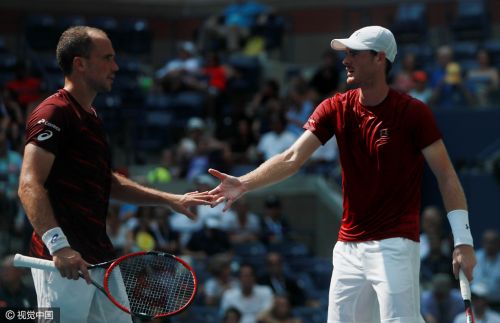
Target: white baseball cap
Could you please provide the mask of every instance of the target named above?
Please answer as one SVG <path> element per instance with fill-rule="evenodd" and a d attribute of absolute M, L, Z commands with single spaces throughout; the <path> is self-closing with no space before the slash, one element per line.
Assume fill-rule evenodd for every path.
<path fill-rule="evenodd" d="M 336 50 L 344 50 L 347 48 L 355 50 L 373 50 L 377 52 L 384 52 L 388 60 L 393 63 L 398 50 L 394 36 L 390 30 L 380 26 L 368 26 L 355 31 L 349 38 L 341 39 L 333 39 L 331 42 L 331 47 Z"/>

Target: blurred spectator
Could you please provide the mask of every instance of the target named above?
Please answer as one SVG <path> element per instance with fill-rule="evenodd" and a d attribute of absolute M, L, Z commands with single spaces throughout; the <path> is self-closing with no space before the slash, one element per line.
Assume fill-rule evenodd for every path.
<path fill-rule="evenodd" d="M 230 150 L 227 143 L 219 141 L 210 134 L 206 128 L 205 122 L 200 118 L 196 117 L 192 117 L 188 120 L 186 134 L 180 141 L 178 145 L 177 152 L 177 165 L 186 165 L 187 168 L 181 170 L 181 176 L 185 177 L 189 180 L 193 179 L 199 175 L 205 173 L 207 168 L 220 168 L 225 169 L 230 161 Z"/>
<path fill-rule="evenodd" d="M 129 243 L 132 247 L 132 251 L 151 251 L 153 249 L 166 252 L 173 254 L 178 254 L 180 246 L 179 233 L 172 229 L 170 225 L 168 212 L 171 212 L 167 209 L 156 207 L 147 207 L 143 206 L 139 208 L 135 218 L 130 219 L 127 223 L 129 230 L 128 239 Z"/>
<path fill-rule="evenodd" d="M 259 315 L 272 307 L 273 303 L 273 292 L 269 287 L 256 284 L 255 270 L 251 265 L 242 264 L 239 270 L 239 286 L 228 290 L 223 293 L 221 304 L 221 312 L 224 313 L 228 308 L 233 307 L 239 310 L 242 314 L 241 323 L 256 323 Z"/>
<path fill-rule="evenodd" d="M 208 52 L 205 56 L 205 60 L 204 65 L 202 68 L 202 74 L 206 76 L 208 79 L 209 92 L 222 92 L 226 90 L 228 79 L 233 71 L 229 65 L 225 65 L 221 63 L 220 55 L 216 52 Z"/>
<path fill-rule="evenodd" d="M 234 307 L 230 307 L 224 312 L 223 321 L 221 322 L 226 323 L 240 323 L 241 321 L 242 314 L 239 310 Z"/>
<path fill-rule="evenodd" d="M 282 296 L 286 299 L 287 303 L 291 303 L 292 306 L 304 306 L 306 299 L 304 291 L 300 288 L 295 279 L 286 274 L 282 258 L 280 254 L 275 252 L 270 252 L 266 257 L 266 271 L 258 280 L 259 284 L 266 285 L 272 288 L 274 294 Z"/>
<path fill-rule="evenodd" d="M 0 125 L 1 131 L 5 131 L 7 140 L 8 140 L 10 149 L 22 153 L 24 138 L 22 135 L 24 129 L 25 113 L 11 91 L 7 90 L 3 90 L 0 96 Z"/>
<path fill-rule="evenodd" d="M 198 48 L 204 53 L 214 51 L 222 51 L 226 49 L 227 44 L 226 38 L 227 32 L 227 28 L 224 23 L 224 17 L 221 13 L 220 15 L 213 15 L 207 18 L 199 29 L 196 36 Z"/>
<path fill-rule="evenodd" d="M 215 121 L 218 126 L 223 124 L 226 111 L 224 109 L 225 105 L 224 102 L 226 95 L 226 90 L 228 83 L 228 81 L 232 76 L 234 72 L 232 68 L 229 64 L 222 64 L 221 62 L 220 55 L 216 52 L 208 52 L 205 56 L 204 63 L 202 69 L 202 75 L 206 80 L 206 87 L 205 91 L 208 95 L 208 99 L 206 113 L 206 117 Z"/>
<path fill-rule="evenodd" d="M 228 235 L 225 231 L 220 229 L 221 226 L 220 221 L 217 217 L 211 217 L 204 219 L 204 223 L 203 228 L 193 233 L 185 248 L 184 253 L 192 256 L 198 259 L 206 259 L 210 256 L 222 253 L 229 253 L 231 250 L 231 243 Z"/>
<path fill-rule="evenodd" d="M 128 240 L 127 233 L 128 235 L 128 229 L 124 222 L 122 222 L 119 216 L 119 210 L 120 206 L 116 204 L 111 204 L 108 209 L 108 215 L 106 219 L 107 227 L 107 233 L 118 255 L 122 255 L 130 251 L 127 244 Z"/>
<path fill-rule="evenodd" d="M 270 129 L 269 118 L 272 114 L 278 113 L 282 111 L 282 104 L 280 96 L 280 85 L 275 79 L 268 79 L 262 83 L 260 90 L 256 93 L 254 95 L 247 108 L 246 115 L 255 121 L 253 127 L 257 134 L 266 132 Z"/>
<path fill-rule="evenodd" d="M 427 79 L 427 73 L 421 70 L 413 71 L 412 78 L 413 76 L 414 87 L 407 93 L 411 96 L 427 104 L 430 102 L 432 96 L 433 90 L 428 86 Z"/>
<path fill-rule="evenodd" d="M 0 119 L 6 118 L 7 121 L 19 124 L 24 124 L 25 120 L 26 112 L 23 110 L 11 91 L 6 89 L 2 89 L 0 97 Z M 8 128 L 5 124 L 3 128 Z"/>
<path fill-rule="evenodd" d="M 252 34 L 263 39 L 264 43 L 264 47 L 267 53 L 268 52 L 276 49 L 280 50 L 282 46 L 283 42 L 283 38 L 285 30 L 285 22 L 283 17 L 277 14 L 273 8 L 269 8 L 269 10 L 263 12 L 257 17 L 255 26 L 252 29 Z"/>
<path fill-rule="evenodd" d="M 491 65 L 491 61 L 489 53 L 484 49 L 480 49 L 477 54 L 478 67 L 469 70 L 466 76 L 466 80 L 470 85 L 477 99 L 477 102 L 480 107 L 486 107 L 491 105 L 491 94 L 494 92 L 499 90 L 499 70 L 495 67 Z"/>
<path fill-rule="evenodd" d="M 430 205 L 423 208 L 421 218 L 421 225 L 422 231 L 420 235 L 420 258 L 422 259 L 428 255 L 431 249 L 430 242 L 430 236 L 436 236 L 440 237 L 441 245 L 441 252 L 445 255 L 450 255 L 452 250 L 451 245 L 450 236 L 444 231 L 443 226 L 443 220 L 444 216 L 440 208 L 434 205 Z"/>
<path fill-rule="evenodd" d="M 490 309 L 489 305 L 488 296 L 488 289 L 486 285 L 480 283 L 471 286 L 472 306 L 474 317 L 474 323 L 500 323 L 500 313 L 494 311 Z M 466 323 L 466 316 L 465 312 L 464 312 L 457 315 L 452 323 Z"/>
<path fill-rule="evenodd" d="M 295 141 L 297 137 L 293 133 L 286 129 L 287 123 L 285 117 L 282 113 L 275 113 L 270 118 L 271 126 L 271 130 L 263 134 L 260 139 L 257 146 L 257 151 L 260 160 L 267 160 L 272 157 L 284 151 L 292 145 Z"/>
<path fill-rule="evenodd" d="M 290 237 L 290 229 L 289 225 L 287 221 L 282 213 L 282 206 L 281 201 L 279 197 L 275 195 L 268 195 L 265 200 L 265 205 L 264 216 L 261 223 L 262 229 L 263 241 L 267 244 L 276 244 L 287 241 Z"/>
<path fill-rule="evenodd" d="M 306 163 L 304 167 L 305 172 L 309 174 L 315 174 L 330 179 L 341 181 L 341 172 L 339 160 L 338 149 L 337 141 L 335 135 L 323 145 L 318 148 L 309 159 Z"/>
<path fill-rule="evenodd" d="M 222 295 L 226 290 L 238 287 L 238 282 L 236 278 L 231 275 L 231 257 L 226 254 L 218 254 L 211 257 L 209 264 L 209 270 L 212 276 L 205 282 L 203 290 L 205 304 L 209 306 L 219 306 Z"/>
<path fill-rule="evenodd" d="M 453 61 L 453 51 L 451 47 L 447 45 L 444 45 L 439 47 L 436 51 L 436 61 L 434 65 L 430 69 L 428 74 L 429 76 L 429 86 L 433 89 L 443 82 L 444 77 L 445 79 L 447 65 Z"/>
<path fill-rule="evenodd" d="M 259 316 L 257 322 L 260 323 L 302 323 L 301 319 L 294 316 L 292 312 L 292 308 L 289 301 L 287 297 L 283 295 L 278 295 L 280 296 L 275 296 L 272 308 Z"/>
<path fill-rule="evenodd" d="M 415 85 L 414 83 L 414 79 L 413 75 L 416 70 L 416 58 L 415 54 L 411 53 L 406 53 L 402 60 L 402 65 L 400 70 L 395 73 L 392 84 L 392 87 L 399 91 L 406 93 L 413 89 Z"/>
<path fill-rule="evenodd" d="M 421 267 L 420 271 L 421 279 L 421 283 L 424 289 L 427 289 L 431 285 L 433 277 L 438 273 L 447 274 L 453 279 L 452 263 L 452 259 L 449 254 L 445 254 L 442 250 L 442 242 L 441 237 L 437 234 L 429 234 L 427 238 L 429 246 L 429 253 L 425 257 L 421 259 Z"/>
<path fill-rule="evenodd" d="M 127 225 L 128 229 L 126 246 L 124 250 L 126 252 L 151 251 L 156 248 L 157 243 L 153 232 L 150 227 L 151 216 L 151 212 L 152 208 L 150 207 L 141 206 L 138 210 L 136 217 L 131 219 L 127 221 Z"/>
<path fill-rule="evenodd" d="M 17 101 L 25 113 L 29 104 L 39 99 L 41 95 L 42 91 L 42 83 L 41 79 L 32 75 L 28 66 L 25 62 L 19 61 L 15 68 L 15 79 L 7 82 L 5 86 L 7 90 L 13 94 L 13 98 Z"/>
<path fill-rule="evenodd" d="M 256 23 L 258 16 L 269 11 L 267 6 L 252 0 L 235 0 L 225 8 L 223 12 L 224 20 L 225 25 L 228 27 L 227 32 L 226 44 L 229 51 L 236 51 L 240 49 L 245 41 L 249 36 Z"/>
<path fill-rule="evenodd" d="M 452 288 L 452 281 L 448 274 L 438 274 L 433 277 L 431 290 L 424 291 L 422 294 L 422 300 L 421 309 L 423 317 L 427 323 L 452 323 L 457 314 L 463 311 L 463 301 L 459 290 Z"/>
<path fill-rule="evenodd" d="M 464 81 L 461 66 L 457 63 L 448 63 L 446 67 L 446 72 L 442 81 L 434 88 L 432 97 L 430 101 L 430 105 L 436 108 L 443 109 L 454 109 L 464 107 L 470 107 L 474 106 L 474 98 L 470 89 Z"/>
<path fill-rule="evenodd" d="M 477 264 L 473 272 L 474 279 L 472 285 L 481 283 L 488 288 L 488 297 L 491 303 L 500 308 L 500 235 L 498 230 L 494 229 L 488 229 L 484 231 L 482 238 L 482 248 L 476 251 Z"/>
<path fill-rule="evenodd" d="M 147 176 L 147 180 L 149 184 L 166 183 L 170 182 L 173 178 L 179 178 L 180 168 L 175 162 L 175 156 L 173 151 L 170 147 L 162 150 L 159 165 L 148 171 Z"/>
<path fill-rule="evenodd" d="M 2 215 L 0 221 L 0 230 L 9 231 L 13 230 L 13 221 L 20 209 L 20 205 L 17 193 L 22 162 L 22 158 L 19 153 L 9 148 L 9 143 L 6 136 L 7 136 L 6 129 L 0 128 L 0 208 L 2 211 Z"/>
<path fill-rule="evenodd" d="M 257 141 L 253 132 L 251 128 L 252 126 L 252 122 L 250 118 L 242 118 L 236 121 L 236 133 L 229 140 L 231 152 L 231 160 L 232 164 L 247 164 L 255 162 L 256 158 L 256 149 Z"/>
<path fill-rule="evenodd" d="M 334 95 L 334 92 L 338 89 L 339 83 L 339 79 L 340 69 L 337 63 L 337 52 L 333 50 L 329 49 L 323 53 L 322 59 L 322 63 L 315 72 L 310 81 L 310 85 L 315 92 L 317 97 L 316 100 L 317 102 Z"/>
<path fill-rule="evenodd" d="M 197 215 L 196 219 L 190 219 L 180 213 L 173 213 L 170 217 L 170 224 L 172 229 L 180 233 L 180 243 L 182 248 L 185 248 L 191 237 L 194 232 L 200 231 L 203 227 L 206 219 L 214 217 L 214 218 L 218 219 L 217 224 L 219 229 L 224 230 L 222 217 L 228 215 L 221 212 L 225 206 L 225 202 L 214 207 L 208 206 L 201 206 L 194 207 L 193 212 Z M 213 177 L 207 174 L 203 174 L 194 178 L 195 190 L 200 192 L 213 189 L 218 184 Z"/>
<path fill-rule="evenodd" d="M 155 73 L 156 78 L 160 83 L 164 91 L 168 93 L 199 89 L 199 82 L 198 78 L 201 72 L 201 62 L 196 56 L 196 50 L 195 45 L 191 42 L 183 42 L 179 44 L 177 57 L 171 60 Z"/>
<path fill-rule="evenodd" d="M 287 98 L 286 116 L 287 122 L 287 127 L 286 129 L 297 137 L 298 137 L 305 131 L 302 127 L 307 121 L 309 117 L 312 113 L 315 107 L 311 98 L 309 86 L 302 77 L 294 79 L 296 80 L 289 90 Z"/>
<path fill-rule="evenodd" d="M 250 211 L 248 203 L 245 197 L 242 197 L 233 204 L 232 208 L 234 212 L 227 214 L 223 217 L 224 226 L 228 232 L 230 240 L 233 245 L 241 243 L 255 242 L 259 240 L 261 233 L 260 220 L 258 215 Z"/>
<path fill-rule="evenodd" d="M 28 307 L 33 308 L 37 306 L 36 295 L 34 288 L 32 287 L 25 286 L 22 279 L 26 270 L 18 268 L 13 266 L 13 255 L 9 255 L 4 257 L 1 264 L 0 275 L 0 308 L 24 308 Z"/>

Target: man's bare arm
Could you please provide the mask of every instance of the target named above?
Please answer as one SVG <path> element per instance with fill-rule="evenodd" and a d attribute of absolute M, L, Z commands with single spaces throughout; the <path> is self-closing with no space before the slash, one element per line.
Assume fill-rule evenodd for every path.
<path fill-rule="evenodd" d="M 36 233 L 41 237 L 48 231 L 59 226 L 54 215 L 53 209 L 47 192 L 44 186 L 52 168 L 55 158 L 53 154 L 33 144 L 28 144 L 25 148 L 20 178 L 20 183 L 18 193 L 26 213 Z M 87 282 L 90 283 L 90 277 L 87 270 L 88 263 L 84 260 L 78 252 L 68 247 L 64 247 L 52 253 L 55 264 L 62 276 L 71 279 L 79 279 L 78 271 L 82 272 Z"/>
<path fill-rule="evenodd" d="M 185 214 L 191 218 L 195 218 L 195 214 L 189 209 L 190 206 L 201 205 L 208 205 L 211 201 L 211 196 L 206 192 L 192 192 L 184 194 L 174 194 L 161 191 L 141 185 L 117 173 L 112 173 L 111 193 L 111 197 L 118 200 L 139 205 L 149 205 L 166 206 L 170 207 L 176 211 Z"/>
<path fill-rule="evenodd" d="M 46 190 L 44 185 L 48 177 L 55 159 L 53 154 L 32 144 L 28 144 L 25 148 L 22 167 L 20 176 L 20 180 L 18 193 L 25 211 L 36 233 L 41 236 L 48 230 L 59 225 L 55 219 L 52 207 Z"/>
<path fill-rule="evenodd" d="M 209 173 L 218 178 L 221 182 L 217 187 L 210 192 L 214 197 L 213 206 L 227 200 L 224 210 L 229 209 L 234 201 L 247 192 L 273 184 L 283 180 L 296 173 L 300 168 L 321 144 L 318 138 L 311 132 L 306 130 L 303 134 L 292 146 L 282 153 L 274 156 L 260 165 L 259 167 L 249 173 L 237 178 L 220 172 L 210 168 Z"/>
<path fill-rule="evenodd" d="M 458 279 L 458 269 L 462 269 L 469 280 L 473 278 L 472 273 L 476 260 L 468 223 L 468 216 L 466 198 L 460 182 L 451 162 L 445 146 L 442 140 L 439 140 L 423 149 L 422 152 L 429 166 L 436 177 L 443 200 L 453 232 L 455 241 L 455 249 L 453 253 L 453 272 Z M 462 244 L 456 241 L 470 240 L 470 244 Z"/>

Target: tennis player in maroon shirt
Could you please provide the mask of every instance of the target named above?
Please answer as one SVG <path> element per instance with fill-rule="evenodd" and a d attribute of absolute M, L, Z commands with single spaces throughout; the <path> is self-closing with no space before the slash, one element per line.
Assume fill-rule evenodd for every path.
<path fill-rule="evenodd" d="M 65 86 L 42 102 L 29 116 L 26 128 L 26 144 L 20 182 L 19 195 L 34 230 L 30 251 L 32 256 L 53 260 L 61 275 L 32 269 L 39 307 L 60 307 L 61 322 L 131 322 L 130 316 L 112 305 L 110 301 L 91 285 L 87 286 L 84 280 L 78 280 L 78 270 L 89 280 L 88 264 L 101 262 L 115 258 L 113 247 L 106 233 L 106 216 L 110 197 L 119 200 L 144 205 L 160 205 L 172 208 L 191 217 L 195 216 L 188 208 L 195 205 L 208 204 L 210 197 L 207 193 L 194 192 L 181 195 L 166 193 L 142 186 L 114 172 L 111 167 L 111 155 L 102 124 L 92 104 L 97 93 L 110 91 L 118 68 L 111 41 L 103 31 L 95 28 L 81 26 L 68 29 L 60 37 L 56 52 L 58 62 L 65 76 Z M 102 274 L 94 271 L 92 275 Z"/>
<path fill-rule="evenodd" d="M 332 136 L 336 136 L 342 168 L 343 214 L 338 240 L 333 251 L 333 269 L 329 298 L 328 322 L 387 322 L 418 323 L 423 322 L 420 312 L 419 277 L 419 221 L 423 167 L 426 161 L 437 178 L 455 240 L 455 249 L 453 255 L 453 268 L 456 276 L 461 268 L 470 281 L 475 261 L 465 196 L 430 109 L 422 102 L 390 88 L 387 83 L 387 74 L 396 56 L 397 48 L 393 34 L 388 29 L 378 26 L 369 26 L 356 31 L 348 39 L 334 39 L 331 43 L 332 49 L 345 51 L 343 63 L 346 69 L 348 85 L 358 87 L 325 100 L 317 107 L 304 126 L 305 132 L 288 150 L 268 160 L 251 172 L 238 178 L 210 169 L 210 173 L 222 182 L 211 192 L 214 196 L 214 204 L 227 200 L 226 209 L 237 199 L 247 192 L 282 180 L 294 174 L 321 144 L 325 144 Z"/>

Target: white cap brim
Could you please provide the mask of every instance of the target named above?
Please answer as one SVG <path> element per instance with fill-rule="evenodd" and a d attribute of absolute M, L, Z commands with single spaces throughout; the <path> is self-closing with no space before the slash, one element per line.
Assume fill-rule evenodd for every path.
<path fill-rule="evenodd" d="M 368 50 L 372 49 L 367 46 L 356 40 L 354 40 L 350 38 L 347 38 L 343 39 L 333 39 L 331 42 L 331 48 L 335 50 L 344 50 L 347 48 L 357 50 Z"/>

